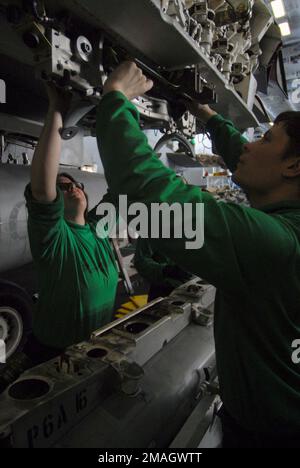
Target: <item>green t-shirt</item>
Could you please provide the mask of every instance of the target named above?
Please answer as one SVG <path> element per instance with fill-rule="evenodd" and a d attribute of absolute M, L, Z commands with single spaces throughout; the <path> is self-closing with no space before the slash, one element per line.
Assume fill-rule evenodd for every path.
<path fill-rule="evenodd" d="M 204 204 L 204 224 L 205 238 L 203 248 L 196 250 L 186 250 L 186 238 L 178 238 L 152 240 L 153 248 L 161 251 L 183 268 L 203 278 L 218 288 L 215 309 L 215 336 L 217 363 L 222 398 L 229 413 L 243 428 L 262 433 L 285 432 L 300 433 L 300 365 L 292 362 L 293 341 L 300 338 L 300 201 L 283 200 L 275 205 L 257 209 L 217 201 L 209 194 L 196 187 L 187 186 L 169 169 L 165 167 L 157 157 L 139 126 L 139 114 L 133 104 L 120 92 L 111 92 L 104 96 L 98 109 L 97 124 L 97 133 L 101 156 L 109 189 L 114 197 L 121 193 L 128 196 L 128 202 L 143 202 L 148 205 L 158 202 Z M 230 168 L 234 169 L 246 141 L 232 123 L 217 115 L 210 120 L 207 127 L 219 153 Z"/>
<path fill-rule="evenodd" d="M 112 320 L 118 277 L 116 262 L 108 239 L 99 239 L 96 234 L 96 218 L 92 219 L 84 226 L 64 220 L 64 203 L 62 193 L 58 190 L 57 199 L 52 203 L 39 203 L 32 197 L 30 185 L 25 189 L 25 196 L 29 215 L 28 222 L 28 231 L 32 255 L 38 272 L 39 288 L 39 300 L 33 316 L 33 331 L 38 340 L 43 344 L 57 348 L 63 348 L 89 338 L 91 332 Z"/>
<path fill-rule="evenodd" d="M 148 239 L 138 237 L 136 244 L 136 249 L 134 259 L 134 265 L 140 275 L 152 285 L 157 285 L 177 288 L 193 276 L 181 269 L 174 261 L 169 258 L 161 251 L 154 251 Z M 172 267 L 176 268 L 179 276 L 176 278 L 168 276 L 163 270 L 167 267 Z"/>

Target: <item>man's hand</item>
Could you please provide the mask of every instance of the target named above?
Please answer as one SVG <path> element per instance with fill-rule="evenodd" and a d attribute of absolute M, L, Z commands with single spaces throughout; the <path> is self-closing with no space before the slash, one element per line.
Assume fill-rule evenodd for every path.
<path fill-rule="evenodd" d="M 184 101 L 187 108 L 191 114 L 192 114 L 202 122 L 205 124 L 210 120 L 210 118 L 217 114 L 218 113 L 214 111 L 207 105 L 202 105 L 195 101 Z"/>
<path fill-rule="evenodd" d="M 134 62 L 124 62 L 111 74 L 104 85 L 103 94 L 104 95 L 112 91 L 120 91 L 130 100 L 144 94 L 148 91 L 153 87 L 153 81 L 146 78 L 141 70 L 137 66 Z"/>

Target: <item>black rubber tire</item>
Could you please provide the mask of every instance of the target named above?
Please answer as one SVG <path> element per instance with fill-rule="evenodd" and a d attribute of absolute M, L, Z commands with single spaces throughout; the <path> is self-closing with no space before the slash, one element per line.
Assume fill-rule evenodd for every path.
<path fill-rule="evenodd" d="M 22 321 L 23 326 L 23 330 L 22 337 L 18 346 L 12 355 L 22 350 L 26 341 L 27 337 L 30 332 L 32 328 L 32 319 L 33 301 L 27 292 L 16 284 L 11 282 L 0 280 L 0 307 L 10 307 L 15 310 L 18 314 Z"/>

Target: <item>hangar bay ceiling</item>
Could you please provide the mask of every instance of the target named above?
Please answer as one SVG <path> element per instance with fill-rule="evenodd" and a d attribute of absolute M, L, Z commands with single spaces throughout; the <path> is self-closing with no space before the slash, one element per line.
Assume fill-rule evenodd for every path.
<path fill-rule="evenodd" d="M 180 103 L 180 98 L 193 99 L 210 104 L 218 111 L 228 116 L 241 128 L 254 127 L 260 122 L 268 122 L 270 117 L 258 92 L 266 93 L 270 82 L 274 82 L 285 100 L 286 93 L 281 51 L 281 36 L 279 27 L 275 23 L 270 10 L 262 0 L 127 0 L 125 9 L 119 0 L 66 0 L 63 4 L 55 0 L 5 0 L 1 3 L 0 16 L 0 45 L 1 77 L 7 83 L 7 104 L 2 106 L 0 111 L 35 121 L 42 121 L 47 103 L 40 78 L 56 80 L 59 84 L 74 91 L 74 106 L 67 122 L 66 139 L 74 135 L 78 123 L 93 135 L 95 124 L 95 107 L 101 98 L 102 87 L 107 74 L 125 58 L 134 57 L 146 74 L 154 79 L 154 89 L 146 96 L 140 97 L 136 103 L 140 111 L 144 128 L 158 128 L 165 132 L 178 132 L 188 137 L 200 131 L 195 121 Z"/>

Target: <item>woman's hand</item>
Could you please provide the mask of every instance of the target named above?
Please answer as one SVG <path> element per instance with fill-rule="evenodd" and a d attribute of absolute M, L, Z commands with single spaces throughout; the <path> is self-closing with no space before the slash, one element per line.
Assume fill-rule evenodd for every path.
<path fill-rule="evenodd" d="M 46 89 L 49 101 L 49 111 L 55 111 L 59 112 L 64 116 L 67 112 L 70 107 L 71 102 L 72 98 L 72 94 L 70 92 L 58 87 L 54 82 L 46 82 Z"/>

